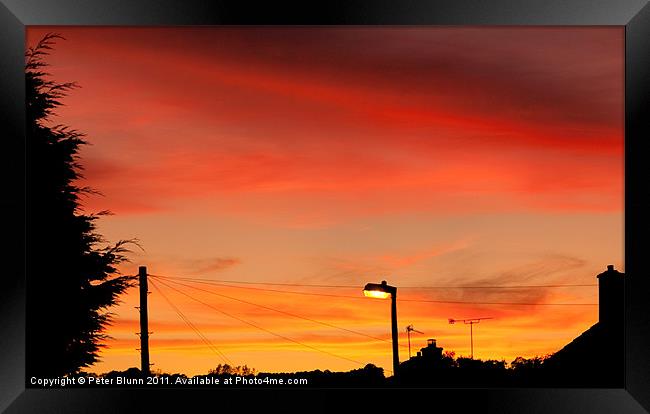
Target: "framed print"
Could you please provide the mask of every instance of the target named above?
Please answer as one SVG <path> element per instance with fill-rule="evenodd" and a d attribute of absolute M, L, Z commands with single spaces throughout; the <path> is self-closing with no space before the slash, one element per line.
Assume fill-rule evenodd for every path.
<path fill-rule="evenodd" d="M 363 409 L 391 404 L 466 412 L 649 412 L 650 386 L 648 284 L 644 266 L 648 171 L 644 141 L 649 131 L 650 9 L 644 1 L 493 2 L 457 1 L 267 3 L 143 1 L 0 1 L 3 135 L 5 142 L 3 205 L 8 231 L 1 305 L 0 408 L 9 412 L 127 412 L 153 409 L 188 410 L 188 400 L 207 409 Z"/>

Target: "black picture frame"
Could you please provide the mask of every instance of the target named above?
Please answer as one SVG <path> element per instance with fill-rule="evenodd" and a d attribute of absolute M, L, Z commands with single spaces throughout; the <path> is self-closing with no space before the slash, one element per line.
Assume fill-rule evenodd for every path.
<path fill-rule="evenodd" d="M 393 401 L 404 409 L 439 409 L 444 401 L 457 413 L 473 410 L 504 413 L 650 413 L 650 314 L 647 297 L 649 276 L 643 262 L 648 222 L 645 215 L 650 205 L 645 177 L 650 177 L 650 164 L 642 142 L 650 136 L 650 7 L 643 0 L 508 0 L 476 1 L 466 0 L 429 1 L 421 0 L 276 1 L 128 0 L 0 0 L 0 92 L 2 152 L 2 206 L 7 247 L 2 249 L 3 263 L 0 304 L 0 409 L 12 413 L 153 411 L 155 406 L 185 411 L 202 403 L 207 410 L 238 408 L 248 411 L 256 407 L 282 406 L 287 409 L 307 410 L 343 407 L 340 398 L 349 397 L 352 405 L 363 405 L 369 410 Z M 619 389 L 466 389 L 335 390 L 317 389 L 302 390 L 280 389 L 216 391 L 212 390 L 74 389 L 25 389 L 25 382 L 25 197 L 24 177 L 25 165 L 24 64 L 25 26 L 39 25 L 225 25 L 514 25 L 612 25 L 625 27 L 625 271 L 626 275 L 625 354 L 625 385 Z"/>

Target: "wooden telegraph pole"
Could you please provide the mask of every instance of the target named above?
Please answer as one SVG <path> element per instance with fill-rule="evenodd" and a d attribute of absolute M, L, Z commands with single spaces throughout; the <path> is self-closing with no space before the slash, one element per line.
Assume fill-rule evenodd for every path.
<path fill-rule="evenodd" d="M 148 290 L 147 275 L 147 270 L 146 266 L 139 266 L 139 274 L 140 312 L 140 337 L 141 345 L 140 349 L 141 353 L 141 371 L 144 376 L 150 375 L 149 350 L 148 312 L 147 303 Z"/>

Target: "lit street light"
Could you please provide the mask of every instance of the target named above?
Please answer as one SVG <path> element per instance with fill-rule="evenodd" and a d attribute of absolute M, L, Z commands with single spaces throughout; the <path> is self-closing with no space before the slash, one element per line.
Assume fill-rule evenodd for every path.
<path fill-rule="evenodd" d="M 399 365 L 398 342 L 398 334 L 396 310 L 396 294 L 397 288 L 393 286 L 387 285 L 387 281 L 382 281 L 381 284 L 371 283 L 366 284 L 363 292 L 366 297 L 385 299 L 391 296 L 391 317 L 392 337 L 393 359 L 393 375 L 397 376 L 398 367 Z"/>

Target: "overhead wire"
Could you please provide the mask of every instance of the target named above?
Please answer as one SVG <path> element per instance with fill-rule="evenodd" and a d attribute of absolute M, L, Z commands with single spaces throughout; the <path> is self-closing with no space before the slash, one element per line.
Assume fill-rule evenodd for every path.
<path fill-rule="evenodd" d="M 309 292 L 272 289 L 247 286 L 234 286 L 230 284 L 285 286 L 327 288 L 360 288 L 355 285 L 333 285 L 263 282 L 225 280 L 182 277 L 174 277 L 148 274 L 166 287 L 179 293 L 222 314 L 282 339 L 327 355 L 365 366 L 362 362 L 321 349 L 267 329 L 254 323 L 226 312 L 198 299 L 191 295 L 166 283 L 167 282 L 243 303 L 269 310 L 286 315 L 384 342 L 391 342 L 383 338 L 377 337 L 357 331 L 260 304 L 189 285 L 179 282 L 178 279 L 188 283 L 199 283 L 222 287 L 270 292 L 288 294 L 355 299 L 365 299 L 365 297 Z M 400 302 L 415 302 L 457 304 L 544 306 L 598 306 L 598 303 L 546 303 L 502 302 L 458 301 L 443 300 L 409 299 L 398 298 Z M 587 287 L 598 286 L 594 284 L 564 284 L 562 285 L 521 285 L 487 286 L 402 286 L 399 289 L 505 289 Z M 210 349 L 226 361 L 232 364 L 229 358 L 221 351 L 183 314 L 154 282 L 150 278 L 153 286 L 181 319 L 189 326 Z"/>
<path fill-rule="evenodd" d="M 222 314 L 270 334 L 282 339 L 327 355 L 352 362 L 361 366 L 367 365 L 359 361 L 324 350 L 296 340 L 292 338 L 282 335 L 267 329 L 245 319 L 238 317 L 201 300 L 196 298 L 189 294 L 172 286 L 158 278 L 158 282 L 177 292 Z"/>
<path fill-rule="evenodd" d="M 337 329 L 376 340 L 391 343 L 392 341 L 347 328 L 314 319 L 278 309 L 273 307 L 262 305 L 253 302 L 207 290 L 175 281 L 167 280 L 170 282 L 183 286 L 208 293 L 217 296 L 222 297 L 272 311 L 278 313 L 301 319 L 329 327 Z M 403 347 L 407 347 L 407 345 L 399 344 Z M 152 277 L 158 277 L 157 275 Z"/>
<path fill-rule="evenodd" d="M 476 285 L 478 286 L 450 285 L 420 286 L 400 286 L 400 289 L 516 289 L 539 288 L 563 288 L 586 287 L 594 287 L 599 286 L 596 284 L 551 284 L 547 285 Z M 359 285 L 337 285 L 315 284 L 289 283 L 253 281 L 213 279 L 192 278 L 190 277 L 176 276 L 177 279 L 215 282 L 224 283 L 262 285 L 300 287 L 333 288 L 359 288 Z M 154 276 L 161 276 L 159 275 L 151 275 Z"/>
<path fill-rule="evenodd" d="M 410 299 L 398 298 L 398 302 L 442 303 L 445 304 L 461 304 L 484 305 L 524 306 L 598 306 L 598 303 L 548 303 L 540 302 L 536 303 L 524 302 L 494 302 L 472 301 L 431 300 L 423 299 Z M 354 299 L 367 299 L 362 296 L 341 295 L 321 293 L 292 291 L 245 286 L 235 286 L 202 279 L 200 280 L 188 280 L 192 282 L 239 289 L 244 289 L 289 294 L 330 297 Z M 157 275 L 155 277 L 171 279 L 187 280 L 182 278 Z"/>
<path fill-rule="evenodd" d="M 175 312 L 199 337 L 207 346 L 211 350 L 220 357 L 227 363 L 233 364 L 231 360 L 208 339 L 179 309 L 173 303 L 151 279 L 150 281 L 152 285 Z"/>

